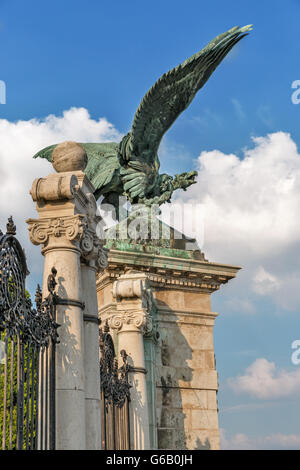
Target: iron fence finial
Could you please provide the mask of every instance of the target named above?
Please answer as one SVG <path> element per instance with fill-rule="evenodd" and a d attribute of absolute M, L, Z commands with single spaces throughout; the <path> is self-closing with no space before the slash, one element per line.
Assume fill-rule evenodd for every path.
<path fill-rule="evenodd" d="M 6 227 L 6 233 L 12 235 L 16 235 L 16 225 L 15 225 L 12 217 L 11 215 L 8 219 L 8 221 Z"/>

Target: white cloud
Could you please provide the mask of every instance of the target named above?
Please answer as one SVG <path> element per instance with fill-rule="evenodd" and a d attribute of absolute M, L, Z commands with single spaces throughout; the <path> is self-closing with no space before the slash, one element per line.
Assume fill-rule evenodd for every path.
<path fill-rule="evenodd" d="M 232 299 L 246 299 L 251 289 L 254 294 L 270 295 L 280 308 L 295 309 L 300 306 L 300 290 L 294 288 L 300 280 L 300 219 L 297 215 L 300 201 L 300 156 L 295 143 L 289 133 L 278 132 L 262 137 L 253 138 L 254 148 L 243 150 L 243 159 L 234 154 L 225 154 L 218 150 L 201 153 L 197 161 L 199 173 L 197 183 L 188 189 L 187 193 L 179 192 L 175 200 L 176 203 L 188 203 L 201 204 L 204 221 L 204 239 L 203 250 L 209 260 L 243 266 L 243 271 L 239 272 L 236 281 L 227 289 Z M 248 305 L 249 313 L 253 309 Z"/>
<path fill-rule="evenodd" d="M 279 289 L 280 285 L 280 281 L 273 275 L 265 270 L 261 265 L 257 270 L 254 275 L 253 282 L 253 287 L 254 291 L 261 295 L 270 294 Z"/>
<path fill-rule="evenodd" d="M 242 433 L 238 433 L 234 435 L 230 438 L 228 438 L 224 429 L 220 429 L 221 447 L 222 450 L 295 450 L 300 449 L 300 435 L 296 434 L 288 434 L 276 433 L 266 436 L 250 437 Z"/>
<path fill-rule="evenodd" d="M 33 247 L 29 242 L 25 220 L 29 217 L 37 217 L 34 204 L 29 193 L 33 180 L 51 173 L 52 167 L 48 162 L 40 159 L 33 160 L 32 156 L 39 150 L 46 146 L 66 140 L 74 140 L 78 142 L 92 142 L 119 141 L 122 135 L 104 117 L 97 120 L 91 119 L 87 110 L 83 108 L 71 108 L 63 113 L 61 117 L 50 115 L 44 120 L 34 119 L 27 121 L 10 122 L 4 119 L 0 119 L 0 175 L 1 179 L 0 192 L 0 228 L 4 229 L 8 216 L 13 215 L 18 230 L 17 235 L 29 256 L 28 261 L 30 272 L 35 273 L 42 273 L 42 261 L 40 255 L 40 247 Z"/>
<path fill-rule="evenodd" d="M 255 309 L 250 294 L 271 295 L 281 308 L 296 309 L 300 304 L 300 290 L 294 288 L 300 283 L 300 219 L 296 217 L 300 196 L 300 157 L 295 143 L 288 133 L 279 132 L 263 137 L 254 138 L 254 148 L 244 150 L 243 160 L 232 154 L 227 155 L 217 150 L 201 153 L 198 159 L 199 175 L 197 184 L 193 185 L 186 193 L 179 191 L 174 203 L 185 203 L 199 204 L 199 217 L 194 215 L 190 205 L 184 227 L 185 234 L 193 235 L 192 222 L 196 228 L 200 243 L 204 242 L 204 253 L 212 261 L 236 264 L 243 267 L 236 280 L 227 287 L 224 301 L 232 310 L 253 313 Z M 27 252 L 34 253 L 36 262 L 40 249 L 30 246 L 24 221 L 27 217 L 35 216 L 35 210 L 29 192 L 33 179 L 51 173 L 51 166 L 45 161 L 31 159 L 34 153 L 47 145 L 65 140 L 73 140 L 87 142 L 119 141 L 122 135 L 104 118 L 97 120 L 91 119 L 86 108 L 72 108 L 59 117 L 52 115 L 43 120 L 34 119 L 27 121 L 10 122 L 0 118 L 0 174 L 1 178 L 0 195 L 0 224 L 2 228 L 11 214 L 15 217 L 21 239 Z M 30 259 L 31 270 L 38 271 L 38 264 Z M 292 270 L 290 260 L 294 261 Z"/>
<path fill-rule="evenodd" d="M 290 371 L 282 369 L 277 369 L 275 363 L 271 362 L 264 358 L 259 358 L 246 369 L 244 375 L 241 375 L 235 378 L 228 379 L 227 384 L 237 393 L 246 393 L 254 397 L 261 399 L 271 399 L 289 396 L 299 392 L 300 386 L 300 368 Z"/>
<path fill-rule="evenodd" d="M 300 157 L 296 145 L 287 133 L 279 132 L 263 137 L 254 138 L 254 148 L 244 150 L 244 159 L 239 159 L 235 154 L 225 154 L 217 150 L 201 153 L 198 159 L 198 165 L 199 171 L 198 182 L 179 198 L 183 201 L 200 202 L 206 207 L 206 239 L 205 244 L 209 247 L 216 247 L 214 251 L 224 258 L 226 256 L 224 249 L 230 241 L 232 253 L 237 247 L 238 253 L 247 249 L 249 259 L 253 256 L 265 256 L 269 254 L 273 254 L 275 250 L 282 251 L 291 243 L 300 240 L 300 223 L 295 216 L 299 202 L 300 192 Z"/>

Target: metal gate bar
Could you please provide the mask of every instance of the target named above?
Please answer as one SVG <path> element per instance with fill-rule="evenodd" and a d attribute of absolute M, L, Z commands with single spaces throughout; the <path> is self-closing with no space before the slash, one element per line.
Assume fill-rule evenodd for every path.
<path fill-rule="evenodd" d="M 109 332 L 108 322 L 104 327 L 104 332 L 100 327 L 99 331 L 100 335 L 100 376 L 101 384 L 102 416 L 102 448 L 106 450 L 130 450 L 130 417 L 129 413 L 130 399 L 130 390 L 131 386 L 128 379 L 129 367 L 127 360 L 127 354 L 123 349 L 120 353 L 123 360 L 123 364 L 119 369 L 115 353 L 113 340 Z"/>

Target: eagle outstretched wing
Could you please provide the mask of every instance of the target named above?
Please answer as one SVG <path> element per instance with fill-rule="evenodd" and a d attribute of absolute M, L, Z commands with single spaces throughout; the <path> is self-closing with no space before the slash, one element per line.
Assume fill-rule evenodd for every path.
<path fill-rule="evenodd" d="M 252 29 L 250 25 L 244 27 L 235 27 L 213 39 L 205 48 L 162 76 L 145 95 L 136 111 L 130 132 L 124 137 L 120 143 L 89 143 L 81 144 L 86 151 L 88 158 L 88 164 L 85 171 L 95 187 L 95 195 L 105 194 L 113 196 L 113 194 L 125 194 L 132 203 L 156 201 L 160 204 L 170 199 L 172 192 L 180 187 L 184 189 L 195 182 L 195 171 L 173 177 L 166 175 L 159 175 L 159 162 L 157 153 L 162 137 L 178 117 L 189 105 L 197 93 L 204 85 L 210 76 L 234 45 L 244 37 Z M 57 146 L 53 145 L 38 152 L 34 157 L 46 158 L 51 162 L 53 149 Z"/>
<path fill-rule="evenodd" d="M 122 172 L 125 186 L 127 182 L 127 190 L 143 198 L 148 189 L 144 186 L 148 184 L 145 168 L 150 169 L 155 172 L 153 165 L 159 166 L 157 158 L 157 153 L 162 137 L 178 117 L 189 105 L 201 87 L 202 88 L 213 72 L 232 48 L 236 44 L 251 30 L 251 25 L 243 27 L 235 27 L 213 39 L 205 48 L 162 76 L 151 88 L 143 98 L 135 114 L 130 132 L 123 139 L 120 145 L 120 153 L 125 165 Z"/>

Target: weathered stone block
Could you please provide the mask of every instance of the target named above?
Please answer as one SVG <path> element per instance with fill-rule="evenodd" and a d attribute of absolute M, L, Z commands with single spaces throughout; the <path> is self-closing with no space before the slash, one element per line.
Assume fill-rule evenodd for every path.
<path fill-rule="evenodd" d="M 200 430 L 195 431 L 191 431 L 187 434 L 186 439 L 186 444 L 188 449 L 199 450 L 219 450 L 220 446 L 219 431 L 209 430 L 210 431 Z"/>
<path fill-rule="evenodd" d="M 208 408 L 207 391 L 205 390 L 182 389 L 180 394 L 181 398 L 181 401 L 183 409 L 202 409 L 204 410 Z"/>
<path fill-rule="evenodd" d="M 212 352 L 214 348 L 213 339 L 213 332 L 212 328 L 204 326 L 200 326 L 196 328 L 189 325 L 182 325 L 180 333 L 184 336 L 187 343 L 189 344 L 190 350 L 212 350 Z"/>
<path fill-rule="evenodd" d="M 196 350 L 192 351 L 192 358 L 187 360 L 188 366 L 192 368 L 193 369 L 205 369 L 206 367 L 206 351 L 200 350 Z"/>
<path fill-rule="evenodd" d="M 210 312 L 211 308 L 210 295 L 202 292 L 199 296 L 199 292 L 192 292 L 190 291 L 186 292 L 181 289 L 177 289 L 167 290 L 160 289 L 155 291 L 155 294 L 154 294 L 158 304 L 158 309 L 160 305 L 167 306 L 175 312 L 184 310 L 182 311 L 196 310 L 200 312 Z"/>
<path fill-rule="evenodd" d="M 205 351 L 204 355 L 205 357 L 205 368 L 208 369 L 215 369 L 215 356 L 213 351 Z"/>
<path fill-rule="evenodd" d="M 166 429 L 158 429 L 158 449 L 173 449 L 173 436 L 174 430 Z"/>
<path fill-rule="evenodd" d="M 176 369 L 178 377 L 183 377 L 178 379 L 178 387 L 187 387 L 199 389 L 205 389 L 203 390 L 210 389 L 217 390 L 218 386 L 218 378 L 216 370 L 207 370 L 199 369 L 189 370 L 185 377 L 186 370 Z"/>
<path fill-rule="evenodd" d="M 216 391 L 212 390 L 207 390 L 207 408 L 213 410 L 217 409 L 217 395 Z"/>
<path fill-rule="evenodd" d="M 200 429 L 213 429 L 218 430 L 218 415 L 216 410 L 193 410 L 191 411 L 192 415 L 192 422 L 191 420 L 192 428 L 193 430 Z"/>

